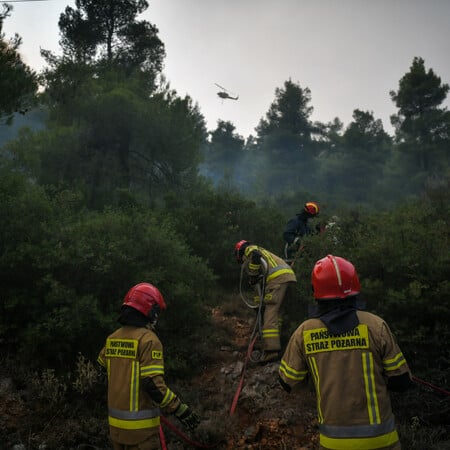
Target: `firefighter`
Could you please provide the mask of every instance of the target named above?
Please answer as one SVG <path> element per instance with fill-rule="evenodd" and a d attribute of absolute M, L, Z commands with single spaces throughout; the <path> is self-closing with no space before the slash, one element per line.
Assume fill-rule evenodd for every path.
<path fill-rule="evenodd" d="M 401 449 L 388 390 L 403 392 L 412 385 L 411 374 L 406 361 L 394 337 L 385 321 L 379 317 L 363 310 L 359 297 L 360 285 L 356 270 L 350 262 L 338 256 L 329 255 L 316 262 L 312 272 L 312 284 L 316 305 L 310 312 L 310 318 L 303 322 L 292 335 L 281 361 L 279 372 L 280 383 L 288 393 L 296 383 L 306 380 L 307 374 L 311 374 L 317 396 L 317 405 L 320 440 L 320 449 L 356 449 L 360 450 L 375 449 Z"/>
<path fill-rule="evenodd" d="M 288 262 L 292 261 L 293 257 L 300 247 L 302 237 L 313 233 L 313 231 L 308 224 L 308 220 L 319 215 L 319 205 L 315 202 L 306 202 L 302 211 L 293 218 L 289 220 L 285 227 L 283 234 L 283 238 L 285 242 L 285 257 Z"/>
<path fill-rule="evenodd" d="M 263 281 L 264 291 L 264 310 L 262 330 L 263 344 L 263 356 L 259 363 L 264 364 L 279 360 L 281 347 L 280 340 L 280 320 L 279 313 L 281 305 L 289 286 L 294 284 L 297 280 L 293 270 L 283 259 L 263 248 L 252 244 L 244 239 L 235 244 L 235 256 L 238 262 L 244 266 L 249 278 L 250 284 L 256 287 Z"/>
<path fill-rule="evenodd" d="M 159 437 L 160 417 L 160 409 L 169 414 L 173 413 L 187 429 L 195 429 L 201 420 L 166 384 L 164 378 L 164 368 L 163 347 L 154 330 L 160 312 L 167 308 L 163 296 L 156 287 L 148 283 L 140 283 L 131 288 L 125 296 L 118 321 L 122 326 L 109 336 L 98 357 L 98 362 L 107 370 L 108 380 L 108 412 L 111 438 L 114 450 L 156 450 L 161 448 Z"/>

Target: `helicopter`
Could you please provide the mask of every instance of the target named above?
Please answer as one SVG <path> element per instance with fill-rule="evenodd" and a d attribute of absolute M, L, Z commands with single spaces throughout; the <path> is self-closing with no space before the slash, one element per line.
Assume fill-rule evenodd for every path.
<path fill-rule="evenodd" d="M 239 96 L 234 96 L 230 95 L 231 93 L 231 92 L 216 83 L 215 84 L 216 86 L 222 90 L 219 92 L 217 92 L 217 94 L 222 100 L 227 99 L 234 100 L 238 100 Z"/>

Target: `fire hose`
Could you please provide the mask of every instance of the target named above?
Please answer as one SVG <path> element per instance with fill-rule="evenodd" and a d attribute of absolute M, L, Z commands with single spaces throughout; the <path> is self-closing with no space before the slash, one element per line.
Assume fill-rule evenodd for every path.
<path fill-rule="evenodd" d="M 444 394 L 450 396 L 450 392 L 446 390 L 432 384 L 415 376 L 412 376 L 412 380 L 418 383 L 428 387 L 437 392 L 443 393 Z"/>
<path fill-rule="evenodd" d="M 211 449 L 217 447 L 221 443 L 220 441 L 214 444 L 204 444 L 200 442 L 193 440 L 171 423 L 168 419 L 161 415 L 160 418 L 161 422 L 177 435 L 181 438 L 187 443 L 196 448 Z M 165 438 L 162 426 L 162 424 L 159 429 L 160 440 L 162 448 L 162 450 L 167 450 Z"/>
<path fill-rule="evenodd" d="M 234 414 L 240 394 L 244 383 L 244 381 L 246 369 L 247 364 L 250 359 L 254 344 L 255 344 L 257 337 L 257 335 L 255 335 L 249 345 L 246 358 L 241 374 L 241 376 L 239 384 L 234 396 L 230 410 L 230 417 Z"/>
<path fill-rule="evenodd" d="M 246 305 L 253 309 L 258 308 L 255 325 L 250 338 L 250 342 L 248 347 L 245 361 L 241 372 L 241 376 L 239 384 L 234 396 L 230 410 L 230 416 L 234 414 L 241 391 L 243 387 L 245 376 L 246 368 L 249 361 L 258 362 L 252 359 L 252 354 L 255 342 L 261 334 L 262 324 L 262 314 L 264 302 L 265 290 L 265 281 L 267 268 L 264 265 L 264 273 L 259 283 L 256 287 L 259 299 L 258 303 L 249 304 L 242 293 L 242 285 L 243 273 L 245 269 L 245 264 L 243 264 L 241 269 L 240 288 L 241 297 Z M 262 359 L 263 354 L 261 354 Z"/>

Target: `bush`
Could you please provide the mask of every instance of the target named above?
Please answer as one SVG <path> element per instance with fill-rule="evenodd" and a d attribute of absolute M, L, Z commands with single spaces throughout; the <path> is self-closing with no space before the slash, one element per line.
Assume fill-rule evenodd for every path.
<path fill-rule="evenodd" d="M 207 261 L 208 265 L 217 276 L 222 287 L 229 289 L 233 286 L 237 286 L 240 268 L 234 257 L 234 247 L 237 242 L 244 239 L 262 246 L 280 255 L 282 251 L 282 235 L 283 217 L 275 208 L 261 207 L 254 202 L 231 190 L 215 190 L 206 183 L 199 183 L 186 197 L 177 196 L 173 193 L 167 196 L 166 201 L 167 212 L 172 215 L 175 226 L 179 234 L 183 236 L 193 250 L 195 254 Z"/>
<path fill-rule="evenodd" d="M 2 223 L 3 236 L 0 261 L 0 272 L 3 278 L 1 293 L 3 299 L 0 323 L 0 337 L 5 340 L 5 347 L 23 356 L 29 366 L 44 367 L 49 366 L 57 370 L 75 366 L 76 355 L 80 352 L 91 358 L 95 359 L 107 335 L 119 326 L 115 322 L 124 296 L 131 286 L 144 280 L 153 283 L 162 291 L 168 304 L 163 323 L 168 328 L 167 343 L 171 340 L 181 349 L 191 344 L 185 337 L 192 330 L 201 331 L 206 319 L 203 305 L 214 282 L 212 272 L 200 258 L 193 255 L 181 236 L 176 234 L 169 222 L 147 210 L 131 209 L 125 211 L 108 209 L 102 212 L 80 211 L 73 201 L 73 196 L 61 193 L 50 196 L 41 189 L 27 182 L 9 179 L 2 184 L 1 209 L 7 211 L 8 220 Z"/>

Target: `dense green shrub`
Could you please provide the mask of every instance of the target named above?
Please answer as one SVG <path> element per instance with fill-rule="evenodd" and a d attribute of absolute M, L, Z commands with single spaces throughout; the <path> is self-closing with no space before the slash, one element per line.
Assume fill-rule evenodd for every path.
<path fill-rule="evenodd" d="M 316 260 L 330 253 L 349 259 L 356 267 L 361 281 L 362 289 L 361 297 L 365 300 L 367 309 L 383 317 L 392 328 L 414 372 L 420 376 L 431 377 L 437 382 L 445 382 L 450 362 L 450 352 L 443 342 L 448 342 L 450 335 L 450 306 L 447 300 L 450 296 L 450 276 L 449 233 L 448 225 L 450 213 L 448 191 L 430 192 L 423 199 L 400 206 L 394 210 L 375 213 L 351 212 L 339 212 L 337 225 L 322 234 L 308 237 L 303 240 L 305 246 L 294 266 L 298 280 L 295 299 L 289 299 L 284 307 L 286 329 L 291 332 L 307 315 L 308 304 L 312 302 L 310 282 L 311 271 Z M 447 202 L 442 201 L 447 194 Z"/>
<path fill-rule="evenodd" d="M 110 209 L 102 212 L 91 212 L 80 210 L 76 194 L 66 191 L 49 195 L 42 189 L 15 176 L 1 178 L 0 206 L 6 217 L 2 224 L 2 235 L 0 261 L 2 308 L 0 322 L 0 333 L 6 348 L 23 356 L 30 365 L 61 367 L 73 363 L 78 352 L 95 358 L 104 338 L 119 325 L 115 322 L 125 293 L 133 284 L 143 281 L 152 282 L 162 290 L 168 304 L 168 309 L 163 318 L 170 344 L 189 347 L 190 339 L 186 337 L 191 329 L 201 331 L 205 320 L 204 301 L 214 280 L 212 272 L 200 258 L 192 254 L 181 236 L 177 235 L 169 223 L 153 215 L 150 210 L 129 209 L 124 211 Z"/>
<path fill-rule="evenodd" d="M 183 235 L 196 255 L 201 256 L 218 277 L 222 287 L 229 289 L 237 288 L 239 273 L 240 269 L 234 257 L 234 247 L 237 242 L 243 239 L 253 242 L 281 255 L 282 247 L 282 235 L 283 217 L 276 208 L 257 205 L 255 201 L 251 200 L 232 190 L 222 189 L 214 189 L 210 184 L 200 183 L 184 197 L 173 193 L 166 197 L 166 208 L 173 217 L 178 232 Z"/>

